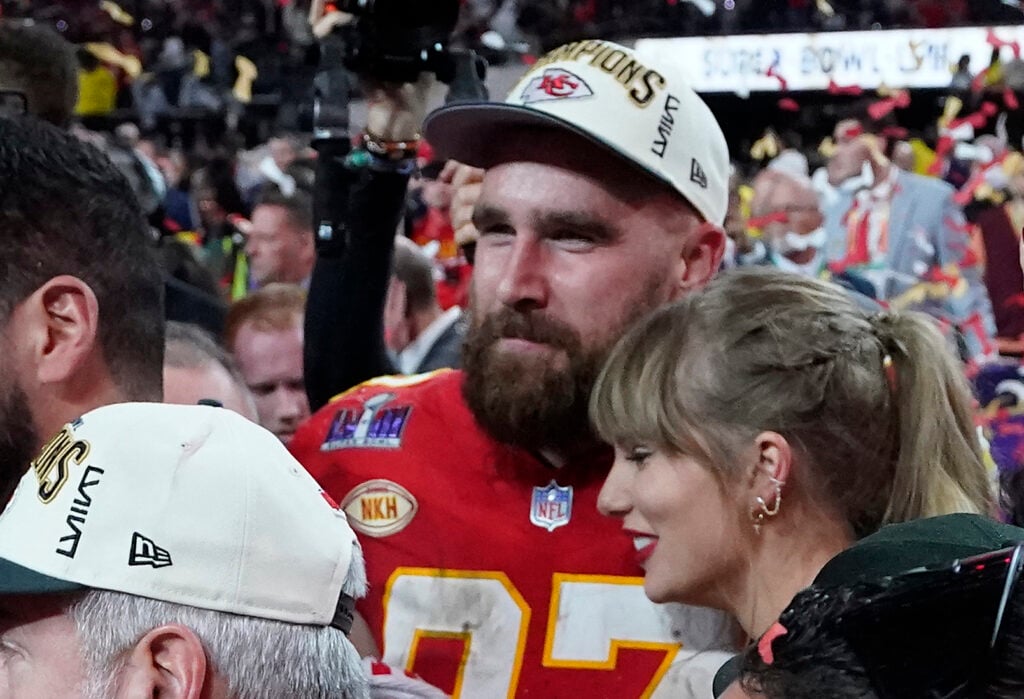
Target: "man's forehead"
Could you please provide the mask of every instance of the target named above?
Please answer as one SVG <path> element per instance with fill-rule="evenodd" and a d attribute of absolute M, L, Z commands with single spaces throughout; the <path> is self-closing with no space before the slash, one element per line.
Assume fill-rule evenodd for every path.
<path fill-rule="evenodd" d="M 689 207 L 689 203 L 673 188 L 622 157 L 575 134 L 542 129 L 519 129 L 492 151 L 492 157 L 484 176 L 484 191 L 495 190 L 495 179 L 506 181 L 511 177 L 529 177 L 536 169 L 515 167 L 524 164 L 548 168 L 565 182 L 588 182 L 623 200 L 642 201 L 665 195 Z"/>

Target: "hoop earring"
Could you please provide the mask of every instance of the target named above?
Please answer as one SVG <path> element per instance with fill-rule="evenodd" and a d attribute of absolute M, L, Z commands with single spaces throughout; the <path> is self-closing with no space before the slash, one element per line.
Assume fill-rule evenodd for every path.
<path fill-rule="evenodd" d="M 777 515 L 780 511 L 782 499 L 782 488 L 784 482 L 770 475 L 769 478 L 774 487 L 774 500 L 770 507 L 760 495 L 755 499 L 760 511 L 751 514 L 755 533 L 759 535 L 762 527 L 766 520 Z"/>

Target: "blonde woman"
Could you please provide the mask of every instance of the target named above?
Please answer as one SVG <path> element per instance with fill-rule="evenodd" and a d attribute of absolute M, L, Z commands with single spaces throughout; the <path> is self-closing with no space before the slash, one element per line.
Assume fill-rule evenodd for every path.
<path fill-rule="evenodd" d="M 989 513 L 993 499 L 973 423 L 971 394 L 962 370 L 929 318 L 914 313 L 868 315 L 845 292 L 826 283 L 773 270 L 748 268 L 723 274 L 703 291 L 654 313 L 619 342 L 609 358 L 592 394 L 591 417 L 600 435 L 615 446 L 616 460 L 600 494 L 599 506 L 605 514 L 620 517 L 645 569 L 645 592 L 655 602 L 675 601 L 719 608 L 733 613 L 750 638 L 758 638 L 833 556 L 886 523 L 954 512 Z"/>

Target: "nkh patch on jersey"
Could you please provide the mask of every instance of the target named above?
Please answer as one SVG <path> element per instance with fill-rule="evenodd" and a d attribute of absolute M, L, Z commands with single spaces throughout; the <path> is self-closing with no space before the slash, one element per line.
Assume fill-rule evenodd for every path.
<path fill-rule="evenodd" d="M 418 501 L 407 489 L 395 482 L 384 479 L 374 479 L 362 483 L 351 490 L 343 499 L 341 508 L 346 514 L 350 526 L 358 532 L 376 538 L 386 537 L 402 531 L 412 520 L 418 509 Z"/>
<path fill-rule="evenodd" d="M 533 487 L 530 515 L 530 522 L 539 527 L 546 528 L 549 532 L 568 523 L 571 517 L 572 508 L 573 490 L 572 486 L 561 487 L 553 479 L 546 487 Z"/>
<path fill-rule="evenodd" d="M 542 75 L 534 78 L 526 85 L 520 97 L 524 105 L 549 100 L 583 98 L 593 96 L 593 91 L 583 79 L 573 73 L 561 68 L 550 68 L 543 71 Z"/>
<path fill-rule="evenodd" d="M 403 434 L 412 410 L 410 405 L 390 406 L 386 405 L 395 398 L 395 394 L 385 393 L 373 397 L 364 402 L 362 411 L 352 408 L 342 408 L 334 416 L 321 447 L 321 451 L 330 451 L 349 448 L 398 448 L 401 444 Z"/>

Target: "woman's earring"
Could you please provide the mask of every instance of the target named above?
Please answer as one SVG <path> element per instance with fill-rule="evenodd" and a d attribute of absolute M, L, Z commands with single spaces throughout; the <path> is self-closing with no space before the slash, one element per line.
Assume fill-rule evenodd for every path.
<path fill-rule="evenodd" d="M 774 477 L 768 476 L 774 486 L 775 492 L 772 504 L 769 506 L 762 497 L 758 496 L 755 500 L 758 506 L 758 511 L 751 514 L 755 533 L 760 534 L 761 526 L 765 523 L 766 519 L 776 516 L 780 510 L 782 499 L 782 488 L 784 482 Z"/>

